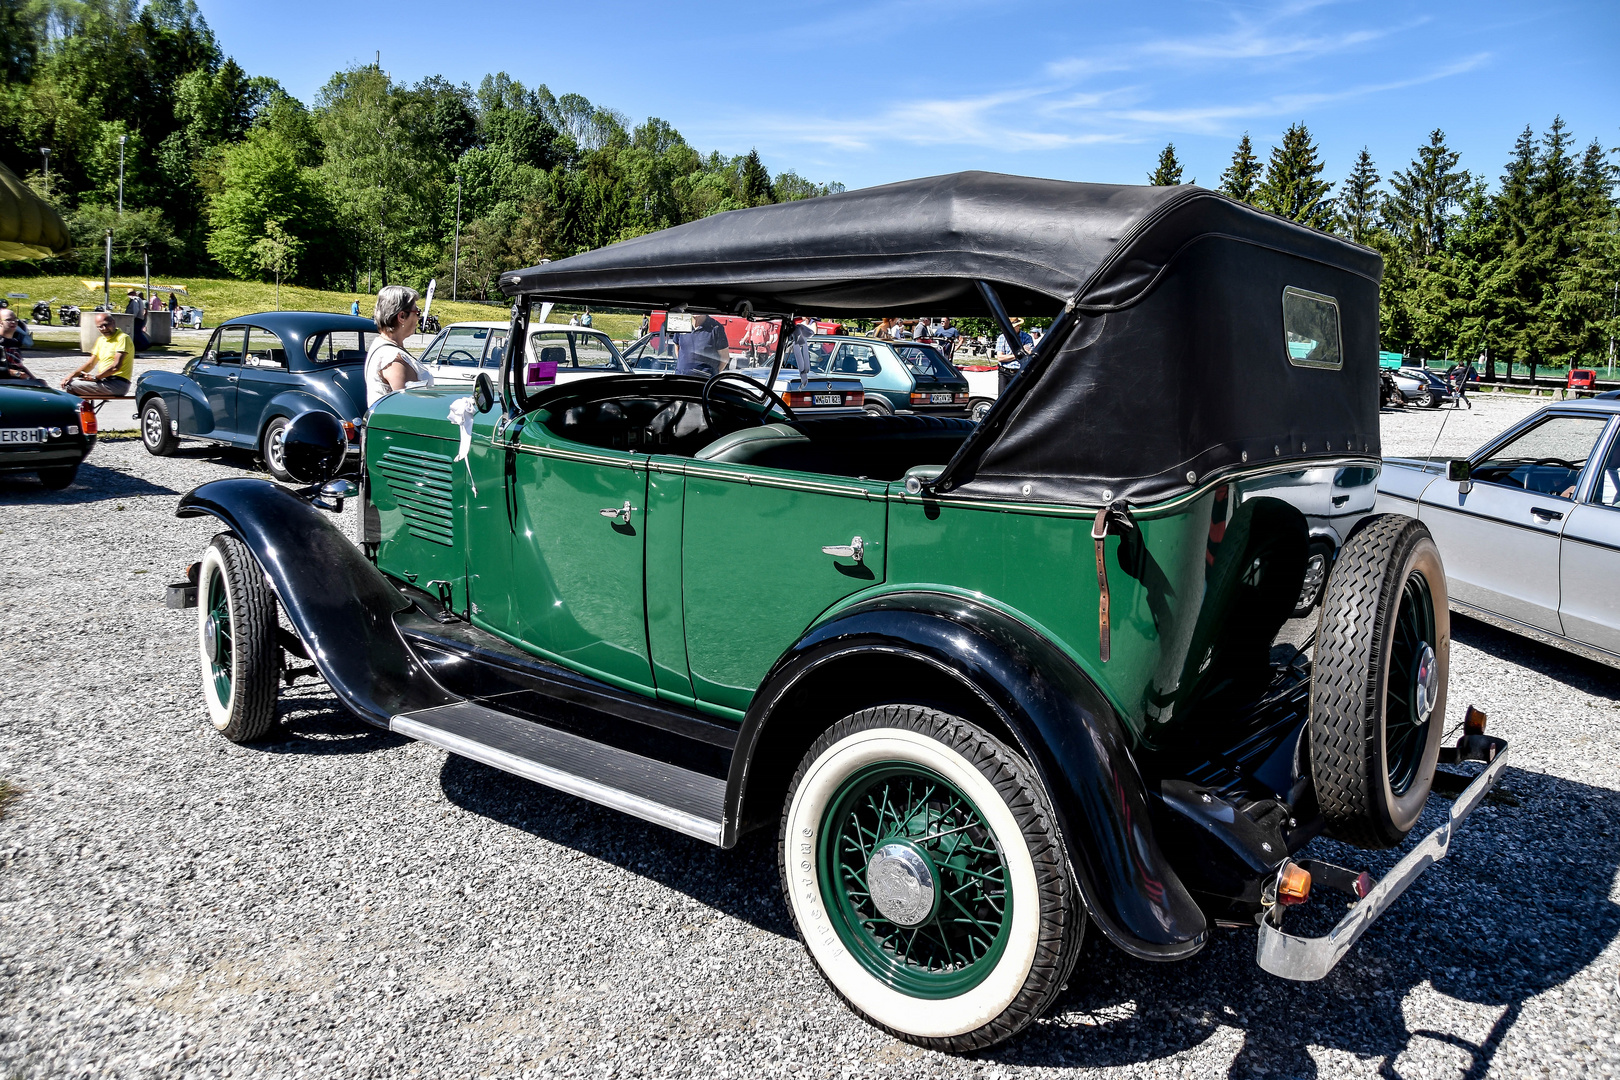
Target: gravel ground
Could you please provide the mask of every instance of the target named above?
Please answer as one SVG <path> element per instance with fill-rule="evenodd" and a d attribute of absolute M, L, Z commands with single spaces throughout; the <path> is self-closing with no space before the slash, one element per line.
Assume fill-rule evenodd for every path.
<path fill-rule="evenodd" d="M 978 1056 L 954 1059 L 900 1044 L 858 1021 L 824 988 L 791 931 L 764 838 L 725 852 L 356 723 L 315 683 L 284 695 L 282 738 L 250 749 L 229 745 L 208 728 L 196 688 L 194 613 L 164 610 L 160 587 L 200 553 L 215 524 L 172 517 L 177 494 L 204 480 L 251 470 L 251 458 L 195 448 L 156 460 L 127 438 L 102 441 L 70 490 L 47 494 L 29 480 L 0 478 L 0 671 L 0 776 L 23 789 L 0 818 L 0 1077 L 546 1075 L 983 1077 L 1069 1075 L 1201 1077 L 1610 1075 L 1620 1069 L 1615 970 L 1620 959 L 1620 674 L 1460 618 L 1454 625 L 1452 716 L 1477 703 L 1515 752 L 1501 788 L 1457 838 L 1452 857 L 1416 884 L 1324 982 L 1290 985 L 1255 968 L 1253 931 L 1218 931 L 1201 955 L 1175 966 L 1129 960 L 1094 933 L 1059 1007 L 1018 1041 Z M 1526 412 L 1519 403 L 1487 402 L 1449 417 L 1440 450 L 1465 450 Z M 1386 452 L 1425 453 L 1444 414 L 1386 414 Z M 1321 855 L 1384 871 L 1395 859 L 1318 844 Z M 1319 901 L 1302 913 L 1324 929 L 1333 905 Z M 1423 828 L 1439 825 L 1444 803 L 1434 799 Z"/>

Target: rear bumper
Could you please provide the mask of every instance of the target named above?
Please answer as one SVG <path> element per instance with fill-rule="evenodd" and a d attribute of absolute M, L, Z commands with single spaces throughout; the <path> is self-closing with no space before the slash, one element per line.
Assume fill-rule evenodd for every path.
<path fill-rule="evenodd" d="M 31 471 L 41 468 L 66 467 L 78 464 L 88 455 L 89 447 L 76 441 L 71 443 L 55 442 L 27 450 L 9 450 L 0 452 L 0 471 L 10 472 L 19 471 Z"/>
<path fill-rule="evenodd" d="M 1375 921 L 1430 867 L 1447 856 L 1454 833 L 1480 803 L 1497 781 L 1506 762 L 1505 743 L 1482 735 L 1473 738 L 1488 742 L 1492 756 L 1488 765 L 1456 798 L 1449 811 L 1447 822 L 1424 838 L 1358 901 L 1326 936 L 1305 939 L 1285 933 L 1280 927 L 1282 906 L 1274 906 L 1261 918 L 1256 958 L 1259 966 L 1273 975 L 1296 981 L 1315 981 L 1324 978 Z M 1479 757 L 1467 750 L 1483 750 L 1483 745 L 1456 751 L 1462 757 Z"/>

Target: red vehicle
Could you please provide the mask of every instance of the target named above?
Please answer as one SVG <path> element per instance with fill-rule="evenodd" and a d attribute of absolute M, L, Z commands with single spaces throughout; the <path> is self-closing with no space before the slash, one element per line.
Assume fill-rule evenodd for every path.
<path fill-rule="evenodd" d="M 777 345 L 777 323 L 770 320 L 750 320 L 740 316 L 715 315 L 711 317 L 725 326 L 729 348 L 734 353 L 747 353 L 752 357 L 767 360 L 774 355 Z M 823 335 L 847 333 L 842 324 L 824 321 L 808 322 L 815 333 Z M 667 311 L 650 312 L 647 333 L 661 332 L 665 322 Z"/>
<path fill-rule="evenodd" d="M 1579 391 L 1584 391 L 1589 394 L 1595 392 L 1597 377 L 1595 370 L 1591 369 L 1574 368 L 1569 371 L 1566 386 L 1566 390 Z"/>

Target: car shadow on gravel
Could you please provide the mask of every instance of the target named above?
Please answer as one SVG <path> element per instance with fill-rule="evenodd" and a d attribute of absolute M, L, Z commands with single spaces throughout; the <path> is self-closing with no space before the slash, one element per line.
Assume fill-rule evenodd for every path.
<path fill-rule="evenodd" d="M 32 474 L 0 473 L 0 501 L 11 503 L 25 503 L 45 505 L 75 505 L 130 498 L 179 494 L 174 490 L 125 473 L 119 470 L 96 465 L 87 460 L 80 467 L 72 485 L 63 490 L 53 491 L 45 489 Z"/>
<path fill-rule="evenodd" d="M 1453 640 L 1490 655 L 1510 662 L 1594 696 L 1620 701 L 1620 670 L 1555 647 L 1496 627 L 1453 610 L 1450 616 Z"/>
<path fill-rule="evenodd" d="M 253 749 L 269 754 L 291 754 L 313 756 L 352 755 L 395 749 L 411 742 L 408 737 L 366 723 L 349 712 L 322 682 L 283 691 L 278 701 L 278 727 L 275 737 L 253 745 Z"/>
<path fill-rule="evenodd" d="M 1127 958 L 1093 929 L 1069 986 L 1052 1011 L 1020 1039 L 981 1056 L 1007 1064 L 1100 1067 L 1161 1060 L 1214 1038 L 1222 1027 L 1237 1029 L 1243 1041 L 1227 1073 L 1232 1078 L 1317 1077 L 1318 1067 L 1308 1048 L 1319 1047 L 1377 1060 L 1380 1075 L 1396 1077 L 1398 1055 L 1422 1039 L 1450 1045 L 1455 1069 L 1470 1080 L 1489 1074 L 1497 1049 L 1528 1000 L 1566 982 L 1593 962 L 1620 933 L 1620 907 L 1608 898 L 1620 861 L 1620 793 L 1509 767 L 1489 800 L 1458 833 L 1449 857 L 1419 880 L 1322 982 L 1292 983 L 1266 974 L 1254 964 L 1255 934 L 1240 930 L 1217 930 L 1205 950 L 1185 963 L 1154 964 Z M 1324 840 L 1308 849 L 1314 856 L 1385 873 L 1402 852 L 1361 852 Z M 1290 933 L 1325 935 L 1338 915 L 1330 893 L 1290 916 Z M 1412 1011 L 1425 1015 L 1450 1012 L 1458 1022 L 1446 1031 L 1409 1027 L 1403 1002 L 1411 994 L 1455 998 L 1453 1006 L 1427 1001 Z M 1443 823 L 1445 800 L 1433 798 L 1418 829 L 1424 834 Z"/>
<path fill-rule="evenodd" d="M 795 937 L 781 894 L 776 865 L 775 835 L 764 828 L 744 837 L 734 849 L 725 850 L 451 754 L 441 770 L 441 787 L 449 801 L 462 809 L 611 864 L 683 894 L 722 913 L 783 937 Z"/>

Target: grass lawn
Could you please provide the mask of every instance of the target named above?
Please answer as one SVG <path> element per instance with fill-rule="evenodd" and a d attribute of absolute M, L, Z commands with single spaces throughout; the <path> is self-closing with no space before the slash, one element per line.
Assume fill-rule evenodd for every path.
<path fill-rule="evenodd" d="M 204 309 L 205 326 L 211 327 L 228 318 L 276 309 L 276 286 L 271 284 L 223 279 L 153 277 L 153 281 L 187 286 L 191 304 Z M 85 289 L 83 279 L 68 276 L 0 277 L 0 293 L 26 293 L 28 300 L 12 299 L 9 304 L 26 318 L 35 300 L 51 301 L 53 311 L 63 303 L 71 301 L 87 311 L 103 299 L 99 283 L 94 291 Z M 371 316 L 376 295 L 317 290 L 283 284 L 281 288 L 282 309 L 348 313 L 351 303 L 359 298 L 362 316 Z M 507 321 L 509 304 L 451 303 L 440 294 L 435 297 L 431 311 L 444 324 L 459 321 Z M 633 339 L 640 324 L 639 315 L 594 315 L 593 324 L 617 339 Z M 566 322 L 571 312 L 559 308 L 551 313 L 552 322 Z M 115 308 L 123 310 L 124 297 L 114 289 Z M 115 275 L 116 280 L 139 280 Z"/>

